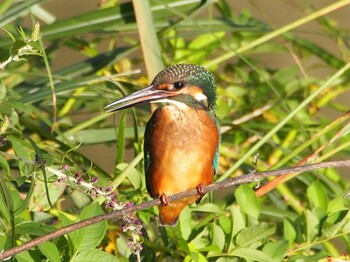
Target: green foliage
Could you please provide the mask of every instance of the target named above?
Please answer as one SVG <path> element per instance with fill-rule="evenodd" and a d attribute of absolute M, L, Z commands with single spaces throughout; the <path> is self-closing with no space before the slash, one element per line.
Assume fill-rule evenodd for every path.
<path fill-rule="evenodd" d="M 136 74 L 146 63 L 149 75 L 162 62 L 166 65 L 187 62 L 205 66 L 214 74 L 217 84 L 217 114 L 222 130 L 222 137 L 217 180 L 248 173 L 253 177 L 254 171 L 335 159 L 349 159 L 350 152 L 348 100 L 349 92 L 349 34 L 336 15 L 330 16 L 331 12 L 345 8 L 350 2 L 345 0 L 329 4 L 321 10 L 308 4 L 298 6 L 300 18 L 280 27 L 252 14 L 257 13 L 270 17 L 257 1 L 244 1 L 251 11 L 238 9 L 232 1 L 169 1 L 149 0 L 151 10 L 153 21 L 146 20 L 135 14 L 132 3 L 119 4 L 117 0 L 103 1 L 94 10 L 45 24 L 45 9 L 30 8 L 47 0 L 5 1 L 0 3 L 0 167 L 0 250 L 6 250 L 63 227 L 128 205 L 141 203 L 148 200 L 142 165 L 142 147 L 144 127 L 151 113 L 147 105 L 112 115 L 104 112 L 104 106 L 113 100 L 149 84 L 144 72 Z M 158 227 L 156 207 L 140 211 L 136 215 L 124 216 L 120 220 L 97 223 L 44 243 L 33 249 L 16 254 L 14 261 L 126 261 L 137 258 L 146 261 L 313 261 L 329 259 L 349 259 L 350 247 L 350 223 L 349 200 L 345 197 L 349 184 L 345 177 L 346 173 L 333 169 L 323 169 L 312 172 L 288 175 L 272 182 L 268 180 L 241 185 L 229 192 L 221 192 L 205 197 L 199 205 L 191 205 L 181 213 L 178 224 L 173 227 Z M 83 57 L 82 61 L 70 60 L 62 48 Z M 146 55 L 140 39 L 155 43 Z M 260 155 L 256 167 L 250 162 L 256 152 Z M 151 30 L 138 31 L 140 23 L 145 23 Z M 311 20 L 314 24 L 312 29 L 302 26 Z M 56 65 L 61 56 L 65 56 L 63 65 Z"/>

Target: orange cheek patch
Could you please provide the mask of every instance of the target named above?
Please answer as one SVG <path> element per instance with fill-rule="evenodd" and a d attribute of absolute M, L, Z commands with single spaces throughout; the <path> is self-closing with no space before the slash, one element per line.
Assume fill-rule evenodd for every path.
<path fill-rule="evenodd" d="M 165 84 L 167 83 L 163 84 L 162 84 L 157 87 L 157 89 L 162 90 L 168 90 L 169 84 Z"/>

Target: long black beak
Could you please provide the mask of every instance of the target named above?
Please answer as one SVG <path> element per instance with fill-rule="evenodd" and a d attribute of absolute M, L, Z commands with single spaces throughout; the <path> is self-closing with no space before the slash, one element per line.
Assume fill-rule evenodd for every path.
<path fill-rule="evenodd" d="M 148 102 L 160 100 L 169 97 L 177 95 L 176 93 L 165 90 L 162 90 L 156 89 L 152 86 L 143 89 L 139 91 L 133 93 L 117 100 L 107 105 L 105 108 L 108 112 L 112 112 L 131 107 L 135 105 L 136 105 Z"/>

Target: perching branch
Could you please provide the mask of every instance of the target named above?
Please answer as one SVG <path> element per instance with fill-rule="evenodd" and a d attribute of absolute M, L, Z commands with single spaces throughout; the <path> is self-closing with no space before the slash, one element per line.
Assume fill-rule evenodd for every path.
<path fill-rule="evenodd" d="M 19 253 L 61 236 L 87 226 L 106 220 L 118 218 L 124 213 L 130 213 L 145 209 L 157 205 L 161 204 L 159 198 L 133 206 L 127 207 L 121 210 L 116 211 L 84 220 L 59 229 L 55 231 L 34 239 L 28 242 L 5 251 L 0 254 L 0 259 L 1 261 L 9 258 Z M 281 176 L 293 173 L 300 173 L 312 170 L 324 168 L 350 167 L 350 160 L 346 160 L 342 161 L 337 161 L 325 162 L 281 169 L 269 171 L 258 172 L 254 172 L 233 178 L 229 178 L 225 180 L 205 186 L 204 191 L 205 193 L 232 186 L 251 182 L 255 181 L 259 181 L 264 178 L 272 176 Z M 168 201 L 173 201 L 188 197 L 193 196 L 198 194 L 197 189 L 187 191 L 168 196 Z"/>

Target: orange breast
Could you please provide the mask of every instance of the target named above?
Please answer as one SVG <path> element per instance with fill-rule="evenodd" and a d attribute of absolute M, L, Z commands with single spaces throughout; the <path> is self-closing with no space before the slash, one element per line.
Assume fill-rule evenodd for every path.
<path fill-rule="evenodd" d="M 196 188 L 200 184 L 206 185 L 212 183 L 214 173 L 213 162 L 219 141 L 219 132 L 214 119 L 206 110 L 197 110 L 187 107 L 179 109 L 176 105 L 169 105 L 157 109 L 151 118 L 146 130 L 145 136 L 147 140 L 149 163 L 146 173 L 146 180 L 148 191 L 153 198 L 156 198 L 163 194 L 168 195 Z M 167 206 L 159 206 L 160 214 L 160 220 L 162 224 L 174 224 L 183 208 L 190 203 L 196 201 L 197 197 L 194 197 L 172 202 Z"/>

